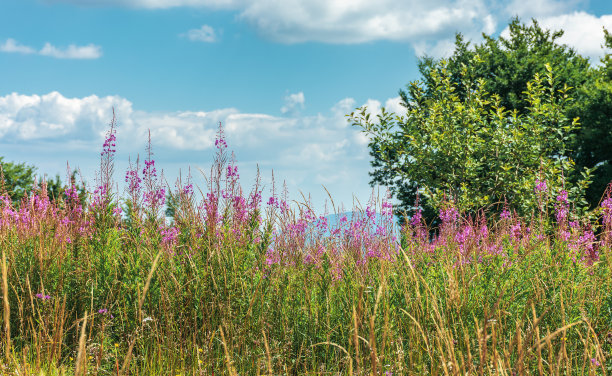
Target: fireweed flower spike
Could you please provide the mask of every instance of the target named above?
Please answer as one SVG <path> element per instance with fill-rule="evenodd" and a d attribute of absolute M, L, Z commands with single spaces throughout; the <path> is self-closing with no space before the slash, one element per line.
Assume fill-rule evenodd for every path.
<path fill-rule="evenodd" d="M 536 180 L 536 185 L 534 190 L 536 193 L 541 192 L 543 192 L 547 190 L 547 186 L 546 181 L 544 181 Z"/>

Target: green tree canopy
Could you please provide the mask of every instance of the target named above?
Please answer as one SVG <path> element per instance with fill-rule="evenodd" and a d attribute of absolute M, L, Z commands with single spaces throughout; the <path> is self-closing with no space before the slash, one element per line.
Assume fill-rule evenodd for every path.
<path fill-rule="evenodd" d="M 63 199 L 63 195 L 67 187 L 57 173 L 53 179 L 43 176 L 36 176 L 36 167 L 25 163 L 7 162 L 0 156 L 0 195 L 8 195 L 14 204 L 18 204 L 22 198 L 31 192 L 35 187 L 35 181 L 42 182 L 44 179 L 48 197 L 53 200 L 58 199 Z M 70 186 L 74 186 L 77 190 L 80 197 L 84 200 L 86 193 L 84 182 L 77 183 L 77 172 L 75 169 L 70 175 Z"/>
<path fill-rule="evenodd" d="M 410 88 L 412 100 L 405 116 L 398 116 L 384 111 L 373 122 L 365 107 L 351 115 L 354 124 L 361 126 L 370 137 L 372 149 L 377 150 L 378 160 L 388 172 L 423 189 L 425 206 L 435 209 L 442 207 L 446 201 L 452 200 L 461 211 L 472 211 L 507 201 L 522 214 L 529 214 L 537 207 L 538 198 L 534 191 L 538 181 L 547 181 L 547 190 L 559 192 L 563 184 L 562 176 L 574 170 L 574 164 L 566 156 L 566 145 L 570 134 L 577 126 L 577 120 L 568 119 L 563 112 L 570 101 L 568 85 L 558 88 L 550 66 L 546 66 L 546 75 L 542 78 L 538 73 L 527 85 L 527 90 L 521 99 L 527 103 L 525 114 L 508 110 L 502 105 L 500 96 L 486 91 L 484 79 L 470 80 L 468 68 L 464 67 L 461 80 L 455 82 L 445 62 L 441 61 L 440 68 L 429 72 L 429 86 L 414 82 Z M 581 197 L 583 185 L 571 190 L 571 196 Z M 461 90 L 465 95 L 457 95 Z"/>
<path fill-rule="evenodd" d="M 563 170 L 564 178 L 577 192 L 587 189 L 583 173 L 595 167 L 592 186 L 585 194 L 591 206 L 596 205 L 606 185 L 612 178 L 612 155 L 612 128 L 610 80 L 612 65 L 609 55 L 604 58 L 600 67 L 594 67 L 588 60 L 558 41 L 564 32 L 542 29 L 534 19 L 528 26 L 516 18 L 509 24 L 507 36 L 495 38 L 484 34 L 484 42 L 472 46 L 458 33 L 453 55 L 448 59 L 421 58 L 418 65 L 422 80 L 409 83 L 399 94 L 407 112 L 406 116 L 395 117 L 385 112 L 379 119 L 366 119 L 363 109 L 352 114 L 352 121 L 371 135 L 370 152 L 373 157 L 372 184 L 388 185 L 400 201 L 400 208 L 409 212 L 415 201 L 418 188 L 452 190 L 456 195 L 463 183 L 463 194 L 474 197 L 474 206 L 483 204 L 499 193 L 524 209 L 528 206 L 522 194 L 481 184 L 488 174 L 497 174 L 495 168 L 510 163 L 516 176 L 542 171 L 555 165 L 559 174 Z M 493 142 L 510 143 L 515 151 L 502 157 Z M 435 204 L 431 197 L 421 199 L 420 203 L 432 218 Z M 459 142 L 450 146 L 450 139 L 435 145 L 438 136 L 458 137 Z M 424 160 L 427 153 L 431 156 L 446 154 L 445 160 Z M 410 168 L 411 160 L 421 162 L 418 172 Z M 549 134 L 520 135 L 535 130 Z M 534 101 L 549 101 L 544 107 Z M 538 125 L 532 123 L 544 119 L 547 123 Z M 423 152 L 421 160 L 415 156 L 417 152 Z M 610 35 L 606 33 L 606 42 L 611 44 Z M 477 174 L 479 183 L 469 174 Z M 507 175 L 502 181 L 509 184 Z M 498 113 L 496 120 L 491 111 Z"/>
<path fill-rule="evenodd" d="M 2 175 L 0 178 L 0 194 L 7 194 L 13 202 L 19 202 L 31 189 L 34 183 L 36 168 L 27 164 L 23 163 L 5 162 L 2 156 L 0 159 L 0 166 Z"/>

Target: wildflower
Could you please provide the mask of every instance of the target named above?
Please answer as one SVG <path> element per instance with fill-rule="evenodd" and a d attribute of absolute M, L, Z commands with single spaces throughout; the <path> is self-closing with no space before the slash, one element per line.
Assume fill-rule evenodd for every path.
<path fill-rule="evenodd" d="M 128 185 L 128 192 L 132 193 L 136 193 L 140 192 L 141 185 L 142 181 L 138 174 L 138 167 L 137 167 L 132 170 L 133 169 L 130 169 L 126 172 L 125 181 Z"/>
<path fill-rule="evenodd" d="M 368 206 L 366 208 L 366 215 L 368 219 L 370 219 L 376 215 L 376 210 L 371 208 L 372 207 Z"/>
<path fill-rule="evenodd" d="M 563 190 L 562 189 L 556 199 L 557 200 L 556 211 L 556 218 L 558 223 L 560 223 L 564 222 L 567 218 L 569 210 L 568 207 L 568 195 L 567 191 Z"/>
<path fill-rule="evenodd" d="M 172 248 L 176 243 L 178 236 L 180 232 L 178 228 L 174 227 L 170 227 L 165 229 L 162 226 L 160 229 L 160 233 L 162 236 L 162 243 L 165 247 Z"/>
<path fill-rule="evenodd" d="M 443 223 L 451 223 L 455 221 L 456 221 L 459 216 L 457 209 L 453 207 L 450 207 L 446 209 L 441 209 L 440 212 L 439 216 Z"/>
<path fill-rule="evenodd" d="M 267 203 L 268 206 L 274 206 L 278 207 L 278 200 L 274 197 L 270 197 Z"/>
<path fill-rule="evenodd" d="M 189 184 L 184 187 L 183 186 L 182 192 L 184 195 L 189 196 L 193 194 L 193 185 L 191 184 Z"/>
<path fill-rule="evenodd" d="M 415 226 L 415 227 L 420 225 L 421 224 L 422 216 L 421 211 L 422 210 L 418 209 L 417 210 L 413 216 L 412 215 L 411 222 L 410 220 L 411 225 Z"/>
<path fill-rule="evenodd" d="M 392 204 L 386 201 L 385 200 L 382 204 L 382 214 L 386 216 L 392 216 L 393 214 L 393 208 Z"/>
<path fill-rule="evenodd" d="M 547 190 L 547 186 L 546 181 L 544 181 L 536 180 L 535 184 L 536 182 L 535 192 L 543 192 Z"/>
<path fill-rule="evenodd" d="M 597 359 L 596 358 L 592 358 L 591 361 L 592 364 L 597 367 L 601 366 L 601 365 Z"/>
<path fill-rule="evenodd" d="M 49 295 L 45 295 L 42 293 L 38 293 L 34 296 L 36 296 L 36 298 L 43 300 L 50 300 L 51 298 L 51 296 Z"/>
<path fill-rule="evenodd" d="M 98 314 L 105 314 L 109 311 L 105 308 L 100 309 L 98 310 Z"/>

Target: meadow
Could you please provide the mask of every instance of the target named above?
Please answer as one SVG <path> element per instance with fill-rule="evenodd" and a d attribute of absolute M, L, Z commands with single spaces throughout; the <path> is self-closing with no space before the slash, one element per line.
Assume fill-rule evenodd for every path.
<path fill-rule="evenodd" d="M 149 149 L 143 165 L 137 160 L 124 175 L 126 192 L 115 190 L 113 160 L 117 141 L 113 122 L 102 150 L 99 177 L 91 193 L 72 179 L 59 197 L 50 197 L 42 181 L 19 203 L 0 192 L 0 247 L 2 251 L 2 375 L 428 375 L 606 375 L 612 372 L 612 198 L 609 189 L 589 216 L 578 217 L 564 190 L 553 192 L 542 180 L 532 189 L 540 208 L 531 218 L 518 217 L 509 204 L 500 209 L 460 214 L 449 200 L 435 225 L 423 221 L 418 211 L 397 231 L 391 200 L 374 199 L 330 224 L 327 216 L 339 210 L 330 204 L 331 213 L 315 213 L 307 202 L 291 202 L 286 192 L 256 183 L 244 190 L 221 129 L 217 138 L 215 160 L 200 187 L 188 176 L 170 189 L 162 179 Z M 165 220 L 165 207 L 172 208 L 172 221 Z"/>

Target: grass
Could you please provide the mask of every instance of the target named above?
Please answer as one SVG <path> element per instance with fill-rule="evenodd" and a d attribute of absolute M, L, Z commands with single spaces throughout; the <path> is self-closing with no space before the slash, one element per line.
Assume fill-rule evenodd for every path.
<path fill-rule="evenodd" d="M 177 183 L 169 201 L 174 215 L 171 224 L 163 218 L 166 190 L 149 152 L 143 169 L 136 162 L 126 174 L 127 192 L 121 196 L 112 190 L 113 127 L 102 154 L 101 174 L 95 192 L 80 195 L 70 182 L 61 198 L 48 198 L 42 185 L 16 205 L 6 195 L 0 203 L 0 246 L 2 250 L 2 374 L 81 375 L 371 375 L 520 375 L 606 375 L 612 373 L 612 199 L 604 200 L 596 222 L 573 217 L 569 203 L 547 191 L 558 218 L 545 212 L 533 219 L 519 218 L 506 210 L 500 215 L 461 215 L 449 207 L 441 213 L 442 223 L 435 233 L 415 216 L 399 233 L 394 229 L 392 204 L 372 201 L 350 219 L 341 219 L 331 228 L 304 203 L 289 206 L 286 197 L 275 195 L 264 201 L 259 183 L 247 194 L 241 188 L 235 163 L 229 158 L 222 132 L 217 142 L 217 156 L 201 192 L 189 181 Z"/>

